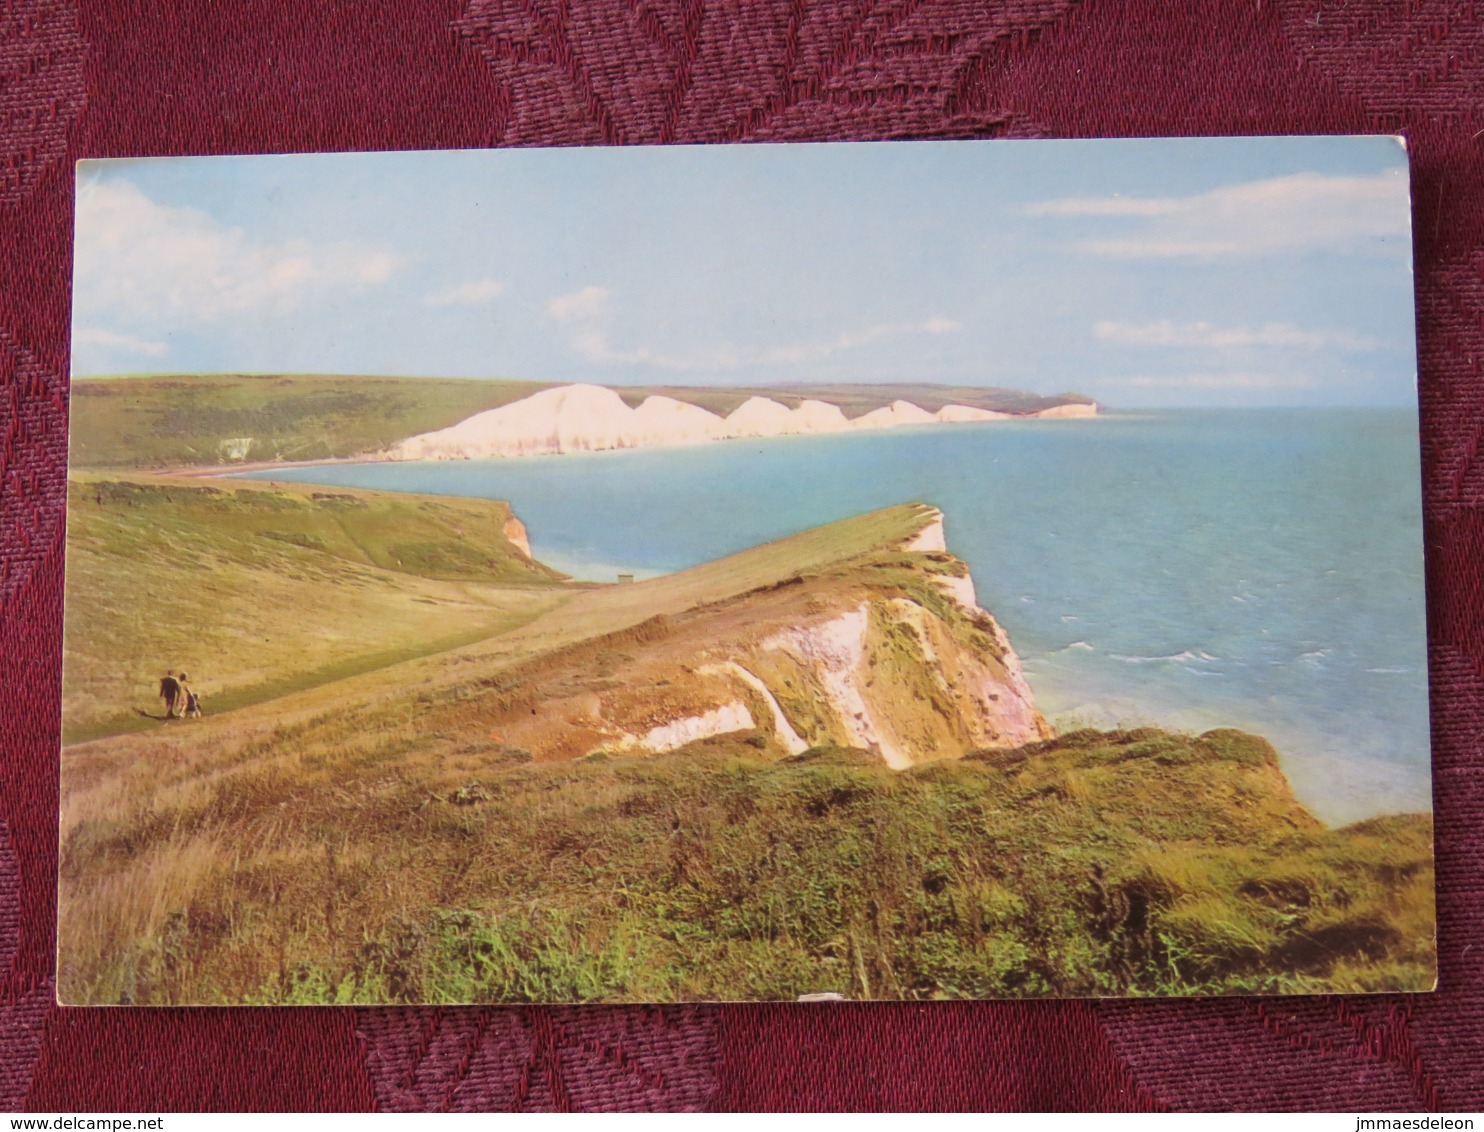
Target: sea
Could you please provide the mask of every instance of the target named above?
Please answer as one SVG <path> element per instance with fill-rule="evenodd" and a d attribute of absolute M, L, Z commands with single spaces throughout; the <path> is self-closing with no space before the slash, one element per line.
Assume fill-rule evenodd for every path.
<path fill-rule="evenodd" d="M 1076 419 L 941 425 L 849 434 L 728 441 L 701 446 L 481 461 L 341 464 L 254 473 L 261 478 L 508 500 L 528 528 L 534 556 L 578 578 L 613 581 L 618 574 L 661 575 L 840 518 L 900 502 L 929 502 L 945 512 L 948 548 L 969 563 L 981 602 L 1006 628 L 1044 713 L 1057 728 L 1156 725 L 1189 731 L 1238 726 L 1270 738 L 1297 796 L 1321 819 L 1337 825 L 1388 812 L 1430 810 L 1431 796 L 1418 423 L 1415 411 L 1384 409 L 1153 411 Z"/>

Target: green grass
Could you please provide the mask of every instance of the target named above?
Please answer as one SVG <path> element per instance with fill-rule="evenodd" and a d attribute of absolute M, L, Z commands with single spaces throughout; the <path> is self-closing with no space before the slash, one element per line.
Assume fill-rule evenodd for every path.
<path fill-rule="evenodd" d="M 647 1001 L 786 998 L 826 990 L 861 999 L 1410 991 L 1432 987 L 1434 963 L 1430 820 L 1423 816 L 1394 816 L 1336 831 L 1320 827 L 1293 800 L 1264 741 L 1228 731 L 1193 737 L 1147 732 L 1089 733 L 895 774 L 861 752 L 825 747 L 779 762 L 736 740 L 715 740 L 669 756 L 540 764 L 490 756 L 474 770 L 355 751 L 308 766 L 244 764 L 144 826 L 123 822 L 76 827 L 63 848 L 64 894 L 80 876 L 93 875 L 91 932 L 79 932 L 64 901 L 64 1002 L 197 1003 Z M 167 875 L 179 885 L 133 913 L 144 932 L 118 939 L 119 902 L 140 901 L 139 877 L 160 891 Z M 337 807 L 313 784 L 323 779 L 355 803 Z M 238 838 L 265 849 L 248 857 L 227 848 Z M 313 745 L 313 726 L 293 738 Z"/>
<path fill-rule="evenodd" d="M 529 658 L 739 595 L 871 555 L 875 547 L 912 537 L 926 510 L 908 504 L 831 524 L 659 579 L 595 589 L 558 584 L 561 576 L 515 552 L 502 533 L 511 513 L 505 503 L 372 492 L 325 491 L 303 486 L 122 476 L 116 473 L 80 473 L 70 484 L 64 679 L 64 743 L 146 730 L 156 722 L 139 713 L 164 710 L 155 695 L 163 671 L 186 669 L 213 714 L 483 640 L 467 659 L 478 669 L 507 668 Z"/>
<path fill-rule="evenodd" d="M 73 468 L 152 468 L 226 464 L 237 458 L 252 461 L 298 461 L 342 458 L 381 451 L 406 437 L 447 427 L 478 413 L 528 396 L 552 384 L 531 381 L 359 376 L 198 374 L 77 380 L 72 385 L 70 459 Z M 794 405 L 807 396 L 838 403 L 851 418 L 901 397 L 933 410 L 952 402 L 1021 413 L 1085 398 L 1075 394 L 1046 397 L 1003 389 L 902 384 L 860 385 L 845 384 L 778 388 L 624 387 L 619 390 L 632 405 L 652 393 L 668 394 L 724 415 L 754 393 Z"/>
<path fill-rule="evenodd" d="M 577 594 L 571 601 L 492 644 L 503 664 L 609 634 L 623 632 L 651 619 L 667 617 L 735 599 L 752 592 L 785 585 L 805 575 L 856 574 L 860 561 L 877 559 L 881 546 L 908 541 L 921 527 L 930 509 L 920 504 L 903 504 L 835 522 L 672 574 L 622 586 L 605 586 Z"/>
<path fill-rule="evenodd" d="M 624 696 L 683 698 L 708 645 L 741 642 L 872 597 L 914 600 L 957 647 L 990 663 L 1002 654 L 991 624 L 947 607 L 930 576 L 961 569 L 950 557 L 899 552 L 933 512 L 918 504 L 875 511 L 653 581 L 594 589 L 569 586 L 516 552 L 503 535 L 510 511 L 497 503 L 99 473 L 76 476 L 69 503 L 67 722 L 71 734 L 130 724 L 117 706 L 149 700 L 160 667 L 187 667 L 209 689 L 207 718 L 66 748 L 62 755 L 59 996 L 73 1004 L 617 1001 L 784 998 L 831 989 L 855 998 L 1402 991 L 1427 990 L 1435 970 L 1430 819 L 1404 814 L 1328 831 L 1295 802 L 1268 743 L 1244 733 L 1086 732 L 894 772 L 866 753 L 824 743 L 789 760 L 765 734 L 726 736 L 659 757 L 538 762 L 511 723 L 600 691 L 605 712 Z M 875 649 L 908 714 L 939 713 L 901 624 L 872 614 Z M 780 701 L 802 721 L 812 689 L 780 660 Z"/>
<path fill-rule="evenodd" d="M 541 382 L 359 376 L 202 374 L 75 381 L 71 388 L 70 462 L 74 468 L 123 467 L 149 468 L 228 463 L 232 457 L 228 441 L 252 438 L 244 458 L 253 461 L 295 461 L 347 457 L 381 450 L 408 436 L 445 427 L 478 412 L 529 396 L 547 385 Z"/>
<path fill-rule="evenodd" d="M 163 671 L 185 669 L 211 712 L 225 711 L 511 630 L 570 597 L 557 574 L 517 552 L 504 533 L 512 515 L 504 503 L 240 484 L 82 474 L 70 481 L 64 659 L 64 741 L 70 743 L 157 725 L 140 712 L 163 712 L 156 691 Z"/>

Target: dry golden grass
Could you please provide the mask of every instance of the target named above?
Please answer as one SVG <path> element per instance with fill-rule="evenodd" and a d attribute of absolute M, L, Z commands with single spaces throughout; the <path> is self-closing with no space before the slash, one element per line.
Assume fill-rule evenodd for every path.
<path fill-rule="evenodd" d="M 187 671 L 208 712 L 219 712 L 508 631 L 564 601 L 573 591 L 558 584 L 558 576 L 519 554 L 502 533 L 510 511 L 500 503 L 228 483 L 220 487 L 177 478 L 80 475 L 70 485 L 64 662 L 64 737 L 67 742 L 153 726 L 141 713 L 163 714 L 157 686 L 164 671 Z M 421 559 L 395 555 L 402 546 L 419 547 Z"/>
<path fill-rule="evenodd" d="M 92 810 L 100 795 L 70 805 L 63 873 L 61 996 L 66 1002 L 607 1001 L 788 997 L 814 989 L 877 997 L 1427 989 L 1433 977 L 1430 823 L 1414 816 L 1333 832 L 1303 821 L 1302 808 L 1259 767 L 1220 758 L 1202 738 L 1113 734 L 893 772 L 861 753 L 818 750 L 795 760 L 727 738 L 668 756 L 534 764 L 506 747 L 435 750 L 418 731 L 394 727 L 368 735 L 321 716 L 284 729 L 271 753 L 229 767 L 212 760 L 192 785 L 163 773 L 157 802 L 114 822 Z M 1122 768 L 1085 800 L 1044 788 L 1095 762 Z M 1269 806 L 1232 818 L 1211 788 L 1232 780 L 1269 795 Z M 1190 756 L 1175 766 L 1157 760 L 1180 749 Z"/>
<path fill-rule="evenodd" d="M 1426 989 L 1433 972 L 1430 823 L 1414 815 L 1326 831 L 1293 800 L 1268 744 L 1243 734 L 1086 733 L 894 773 L 865 753 L 822 747 L 786 760 L 767 734 L 718 738 L 666 756 L 540 763 L 502 732 L 518 704 L 581 694 L 580 682 L 618 683 L 650 662 L 676 670 L 708 640 L 773 627 L 858 586 L 933 601 L 926 555 L 910 561 L 887 552 L 923 524 L 924 509 L 897 507 L 661 580 L 580 592 L 497 637 L 294 692 L 241 710 L 73 746 L 63 751 L 59 996 L 67 1003 L 612 1001 L 790 997 L 814 989 L 877 997 Z M 985 635 L 963 618 L 943 622 L 968 645 Z"/>

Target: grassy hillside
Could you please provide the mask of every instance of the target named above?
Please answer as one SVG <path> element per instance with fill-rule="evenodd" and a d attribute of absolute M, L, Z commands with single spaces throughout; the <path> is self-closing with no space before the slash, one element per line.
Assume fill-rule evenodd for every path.
<path fill-rule="evenodd" d="M 586 594 L 505 636 L 468 651 L 522 649 L 518 662 L 479 667 L 448 688 L 438 727 L 452 741 L 478 740 L 492 730 L 543 759 L 579 757 L 597 750 L 621 749 L 652 729 L 740 704 L 757 722 L 771 718 L 770 695 L 804 743 L 853 742 L 852 719 L 870 718 L 872 733 L 861 741 L 901 762 L 957 755 L 1011 732 L 1027 738 L 1045 727 L 1010 674 L 1006 647 L 991 616 L 959 606 L 939 584 L 964 572 L 963 564 L 946 553 L 907 552 L 899 548 L 940 514 L 929 506 L 905 505 L 853 518 L 640 586 L 617 586 Z M 856 656 L 849 678 L 833 675 L 824 655 L 852 653 Z"/>
<path fill-rule="evenodd" d="M 72 467 L 160 467 L 226 463 L 232 457 L 230 441 L 251 438 L 245 459 L 294 461 L 344 457 L 380 450 L 407 436 L 448 426 L 477 412 L 528 396 L 546 386 L 536 382 L 314 375 L 205 375 L 78 380 L 71 383 L 70 460 Z"/>
<path fill-rule="evenodd" d="M 1426 816 L 1395 816 L 1328 831 L 1295 802 L 1266 742 L 1241 734 L 1087 733 L 893 772 L 868 753 L 825 745 L 787 759 L 769 732 L 732 733 L 659 756 L 537 761 L 510 723 L 554 703 L 604 699 L 642 677 L 658 701 L 693 678 L 705 646 L 808 614 L 844 590 L 937 601 L 930 575 L 952 560 L 894 550 L 934 513 L 916 504 L 870 513 L 650 582 L 585 590 L 562 585 L 496 539 L 508 513 L 491 503 L 87 476 L 73 485 L 70 584 L 94 586 L 69 604 L 68 709 L 151 693 L 157 666 L 187 666 L 215 679 L 221 657 L 255 655 L 261 682 L 245 686 L 240 711 L 211 700 L 207 717 L 66 748 L 63 753 L 59 995 L 69 1003 L 631 1000 L 782 998 L 831 989 L 855 998 L 1423 990 L 1433 982 L 1431 827 Z M 395 546 L 472 542 L 492 553 L 482 567 L 428 552 L 387 568 Z M 397 664 L 365 663 L 371 640 L 425 653 Z M 480 639 L 438 652 L 425 619 Z M 962 647 L 994 651 L 967 617 L 951 622 Z M 316 656 L 367 668 L 330 680 Z M 121 655 L 143 675 L 109 692 Z M 886 673 L 913 698 L 911 674 Z"/>
<path fill-rule="evenodd" d="M 80 474 L 69 485 L 63 737 L 67 742 L 151 725 L 140 711 L 163 712 L 155 693 L 163 671 L 185 669 L 216 712 L 415 656 L 446 649 L 513 628 L 566 599 L 559 575 L 525 556 L 506 536 L 511 510 L 503 502 L 243 484 Z"/>
<path fill-rule="evenodd" d="M 902 506 L 834 523 L 659 579 L 594 589 L 559 582 L 560 576 L 516 551 L 503 537 L 509 505 L 492 501 L 215 480 L 208 486 L 196 480 L 81 473 L 70 484 L 64 687 L 64 741 L 70 743 L 157 727 L 144 713 L 164 711 L 154 694 L 163 671 L 185 669 L 209 699 L 210 717 L 195 734 L 199 749 L 213 749 L 217 716 L 226 711 L 365 673 L 361 683 L 328 693 L 327 703 L 360 692 L 380 698 L 414 678 L 399 672 L 381 677 L 373 672 L 422 655 L 432 657 L 416 677 L 452 697 L 466 696 L 469 683 L 509 671 L 530 658 L 714 603 L 870 552 L 873 547 L 908 538 L 921 526 L 922 507 Z M 220 738 L 223 744 L 252 742 L 252 724 L 234 718 Z"/>
<path fill-rule="evenodd" d="M 496 742 L 441 761 L 396 735 L 302 751 L 313 724 L 283 728 L 275 744 L 206 778 L 161 772 L 157 804 L 73 825 L 63 847 L 61 999 L 69 1003 L 666 1001 L 789 997 L 826 990 L 862 998 L 1427 990 L 1433 983 L 1431 828 L 1425 816 L 1392 817 L 1327 831 L 1294 802 L 1265 742 L 1242 733 L 1080 732 L 1055 741 L 894 773 L 862 753 L 820 747 L 794 759 L 770 759 L 739 736 L 664 756 L 543 764 Z"/>
<path fill-rule="evenodd" d="M 644 622 L 711 606 L 808 575 L 850 568 L 859 559 L 872 557 L 885 548 L 909 540 L 922 527 L 925 516 L 934 510 L 919 504 L 904 504 L 848 518 L 671 574 L 629 585 L 601 587 L 582 594 L 538 621 L 509 634 L 489 647 L 510 660 L 542 653 L 564 645 L 622 631 Z"/>
<path fill-rule="evenodd" d="M 552 384 L 522 381 L 310 375 L 253 376 L 221 374 L 76 380 L 71 387 L 71 463 L 74 468 L 151 468 L 228 463 L 231 459 L 297 461 L 347 457 L 379 451 L 406 437 L 447 427 L 476 413 L 523 398 Z M 902 396 L 932 411 L 951 401 L 1019 413 L 1086 398 L 1071 394 L 1048 398 L 1002 389 L 898 384 L 736 389 L 637 387 L 619 390 L 632 405 L 652 393 L 665 393 L 725 414 L 753 394 L 770 396 L 792 406 L 808 396 L 835 402 L 852 418 Z"/>

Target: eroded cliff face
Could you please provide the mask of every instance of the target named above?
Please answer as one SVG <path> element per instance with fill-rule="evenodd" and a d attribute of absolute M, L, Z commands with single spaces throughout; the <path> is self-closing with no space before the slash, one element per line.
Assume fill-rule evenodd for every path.
<path fill-rule="evenodd" d="M 790 628 L 763 640 L 748 652 L 753 670 L 772 674 L 800 720 L 806 745 L 828 743 L 872 751 L 895 770 L 935 759 L 959 757 L 975 749 L 1017 746 L 1049 735 L 1012 652 L 999 636 L 979 628 L 988 639 L 977 644 L 964 640 L 951 621 L 909 597 L 879 597 L 830 618 Z"/>
<path fill-rule="evenodd" d="M 977 606 L 967 568 L 946 552 L 942 513 L 922 506 L 914 534 L 866 556 L 653 622 L 550 659 L 499 723 L 507 742 L 531 750 L 538 759 L 577 758 L 598 752 L 659 754 L 727 735 L 788 756 L 825 743 L 870 751 L 894 768 L 1047 738 L 1052 734 L 1038 711 L 1009 641 L 991 616 Z"/>
<path fill-rule="evenodd" d="M 502 532 L 505 538 L 527 558 L 532 557 L 527 531 L 523 522 L 512 514 L 503 525 Z"/>

